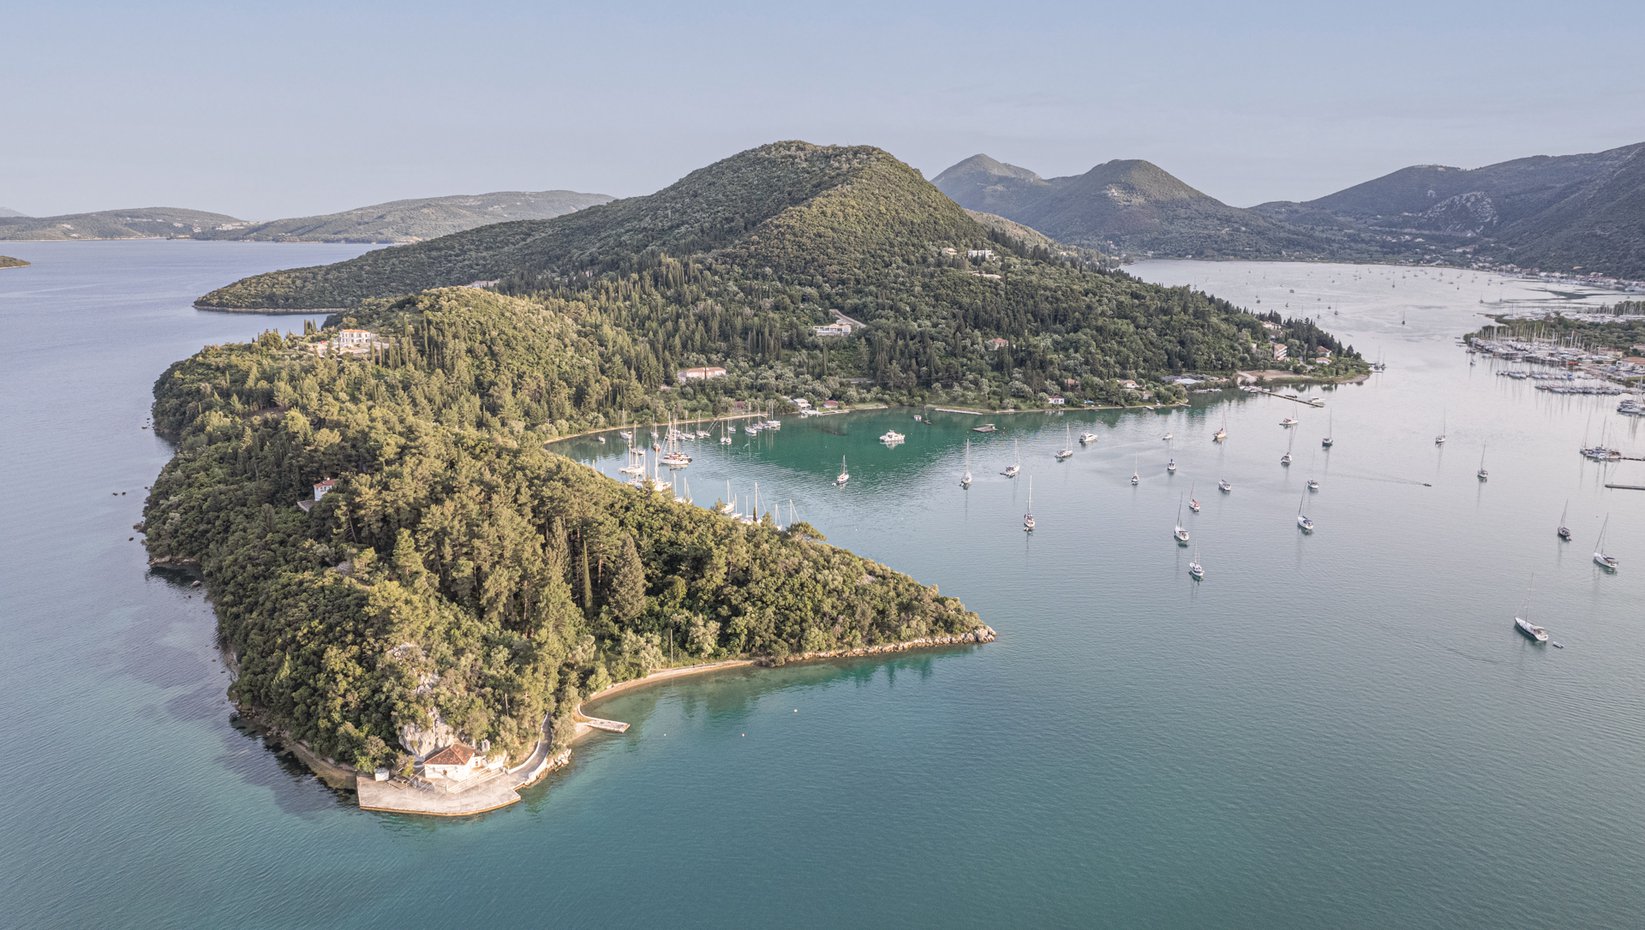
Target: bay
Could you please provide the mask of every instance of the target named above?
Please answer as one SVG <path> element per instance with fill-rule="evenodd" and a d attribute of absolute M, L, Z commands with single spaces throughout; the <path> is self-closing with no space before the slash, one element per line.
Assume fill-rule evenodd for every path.
<path fill-rule="evenodd" d="M 9 525 L 0 548 L 0 708 L 16 755 L 0 819 L 0 915 L 19 926 L 387 926 L 483 918 L 536 926 L 744 925 L 1438 927 L 1633 926 L 1645 908 L 1645 797 L 1636 774 L 1644 763 L 1645 493 L 1604 489 L 1606 480 L 1645 484 L 1645 463 L 1592 464 L 1575 453 L 1605 427 L 1610 444 L 1645 455 L 1645 436 L 1605 398 L 1554 397 L 1469 362 L 1452 340 L 1497 307 L 1609 300 L 1473 272 L 1358 266 L 1159 262 L 1135 267 L 1146 279 L 1192 285 L 1260 309 L 1309 315 L 1390 369 L 1363 384 L 1319 391 L 1321 410 L 1270 397 L 1198 394 L 1189 409 L 995 416 L 1002 433 L 973 434 L 974 416 L 894 410 L 787 421 L 779 433 L 695 442 L 686 475 L 698 504 L 754 489 L 844 545 L 959 596 L 1002 634 L 991 646 L 701 677 L 619 696 L 599 708 L 634 729 L 579 745 L 575 761 L 512 808 L 471 820 L 429 821 L 364 813 L 232 722 L 209 609 L 199 592 L 148 573 L 130 527 L 170 448 L 144 430 L 153 378 L 201 345 L 302 325 L 300 319 L 195 312 L 192 297 L 245 273 L 356 255 L 358 247 L 157 242 L 12 244 L 33 267 L 0 273 L 0 486 Z M 616 441 L 572 440 L 561 450 L 614 474 L 622 459 Z M 1567 648 L 1535 648 L 1510 629 L 1522 605 Z M 1605 515 L 1621 573 L 1601 576 L 1588 558 Z M 1184 518 L 1194 548 L 1177 548 L 1169 533 L 1190 487 L 1205 508 Z M 1060 465 L 1051 454 L 1086 428 L 1100 439 Z M 1568 500 L 1575 542 L 1561 545 L 1552 532 Z M 1319 530 L 1304 538 L 1293 521 L 1302 499 Z M 1020 529 L 1031 476 L 1038 530 Z M 957 486 L 968 439 L 976 485 Z M 1208 577 L 1196 585 L 1185 572 L 1196 548 Z M 998 475 L 1020 446 L 1023 478 Z M 876 440 L 892 427 L 909 438 L 894 450 Z M 843 454 L 854 477 L 832 487 Z M 1492 477 L 1475 480 L 1482 446 Z"/>

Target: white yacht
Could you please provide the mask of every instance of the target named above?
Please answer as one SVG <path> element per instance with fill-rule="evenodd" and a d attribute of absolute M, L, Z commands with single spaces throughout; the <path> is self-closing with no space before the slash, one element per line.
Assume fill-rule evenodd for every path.
<path fill-rule="evenodd" d="M 1315 526 L 1314 521 L 1303 512 L 1303 503 L 1306 499 L 1306 490 L 1301 500 L 1299 500 L 1299 508 L 1296 519 L 1297 524 L 1302 532 L 1306 534 L 1311 534 L 1314 530 Z"/>
<path fill-rule="evenodd" d="M 845 456 L 842 455 L 842 460 L 841 469 L 836 479 L 836 486 L 843 486 L 849 481 L 850 475 L 846 463 Z"/>
<path fill-rule="evenodd" d="M 1065 430 L 1068 438 L 1064 447 L 1055 453 L 1054 457 L 1056 461 L 1064 461 L 1070 458 L 1074 455 L 1071 439 L 1071 427 L 1066 427 Z"/>
<path fill-rule="evenodd" d="M 889 446 L 894 446 L 905 442 L 907 437 L 905 435 L 893 430 L 889 430 L 879 437 L 879 441 Z"/>
<path fill-rule="evenodd" d="M 1619 560 L 1604 551 L 1604 540 L 1608 524 L 1608 515 L 1607 515 L 1593 553 L 1593 560 L 1600 568 L 1608 573 L 1614 573 L 1618 571 L 1620 565 Z"/>
<path fill-rule="evenodd" d="M 1288 429 L 1297 425 L 1299 421 L 1295 418 L 1288 416 L 1279 421 L 1281 426 Z"/>
<path fill-rule="evenodd" d="M 1225 424 L 1217 430 L 1213 437 L 1213 442 L 1218 443 L 1224 442 L 1227 437 L 1227 432 Z"/>
<path fill-rule="evenodd" d="M 1205 573 L 1202 565 L 1197 558 L 1197 549 L 1188 566 L 1188 572 L 1191 577 L 1197 581 L 1203 580 Z"/>
<path fill-rule="evenodd" d="M 1223 494 L 1231 493 L 1233 486 L 1225 479 L 1221 479 L 1219 482 L 1219 489 Z"/>
<path fill-rule="evenodd" d="M 1081 445 L 1088 445 L 1097 441 L 1098 439 L 1097 435 L 1091 432 L 1082 432 L 1078 440 Z"/>
<path fill-rule="evenodd" d="M 970 440 L 966 440 L 965 455 L 965 465 L 960 482 L 961 489 L 968 489 L 973 482 L 973 478 L 970 463 Z"/>
<path fill-rule="evenodd" d="M 1436 446 L 1444 444 L 1447 440 L 1445 417 L 1442 413 L 1442 429 L 1436 436 L 1434 441 Z"/>
<path fill-rule="evenodd" d="M 1134 468 L 1133 473 L 1130 479 L 1130 483 L 1134 486 L 1137 486 L 1140 482 L 1140 475 L 1137 469 L 1137 460 L 1134 460 Z"/>
<path fill-rule="evenodd" d="M 1194 513 L 1199 513 L 1201 510 L 1201 506 L 1197 498 L 1193 496 L 1194 485 L 1191 484 L 1189 495 L 1188 506 L 1189 510 Z"/>
<path fill-rule="evenodd" d="M 1014 451 L 1015 461 L 1009 465 L 1002 471 L 1002 475 L 1009 478 L 1014 478 L 1018 476 L 1021 470 L 1020 461 L 1020 452 L 1017 441 L 1014 439 Z"/>
<path fill-rule="evenodd" d="M 1549 637 L 1545 628 L 1534 624 L 1525 618 L 1516 616 L 1514 621 L 1515 627 L 1520 633 L 1538 644 L 1544 644 L 1548 642 Z"/>
<path fill-rule="evenodd" d="M 1177 464 L 1175 462 L 1174 458 L 1172 458 L 1167 461 L 1166 468 L 1167 472 L 1171 474 L 1175 474 L 1178 468 Z"/>
<path fill-rule="evenodd" d="M 1572 535 L 1566 523 L 1566 519 L 1568 512 L 1568 501 L 1567 501 L 1556 531 L 1558 538 L 1563 541 L 1570 542 Z"/>
<path fill-rule="evenodd" d="M 1479 469 L 1476 474 L 1478 481 L 1483 482 L 1487 481 L 1489 477 L 1488 472 L 1484 465 L 1485 449 L 1482 445 L 1482 452 Z"/>
<path fill-rule="evenodd" d="M 1176 524 L 1173 531 L 1173 537 L 1180 546 L 1187 546 L 1190 538 L 1190 534 L 1182 524 L 1181 519 L 1182 506 L 1179 501 L 1179 511 Z"/>
<path fill-rule="evenodd" d="M 1023 517 L 1023 526 L 1025 532 L 1033 532 L 1035 528 L 1036 524 L 1035 518 L 1032 511 L 1032 480 L 1030 476 L 1029 481 L 1028 499 L 1026 511 Z"/>

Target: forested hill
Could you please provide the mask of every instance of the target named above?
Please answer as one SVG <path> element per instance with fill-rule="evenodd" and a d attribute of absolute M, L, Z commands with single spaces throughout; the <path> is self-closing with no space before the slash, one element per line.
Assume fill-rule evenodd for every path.
<path fill-rule="evenodd" d="M 581 695 L 663 665 L 751 655 L 779 661 L 794 654 L 972 634 L 981 622 L 956 601 L 887 568 L 824 544 L 808 526 L 745 525 L 648 489 L 624 486 L 542 449 L 549 436 L 599 422 L 650 394 L 633 369 L 646 352 L 621 331 L 582 319 L 583 307 L 457 288 L 378 305 L 350 321 L 371 328 L 382 344 L 366 358 L 314 352 L 332 332 L 284 338 L 270 332 L 251 344 L 210 347 L 167 371 L 155 385 L 156 429 L 180 445 L 153 486 L 145 511 L 148 550 L 156 564 L 199 565 L 240 669 L 230 691 L 238 703 L 324 754 L 361 767 L 407 765 L 407 749 L 458 738 L 518 761 L 536 741 L 547 716 L 555 742 L 565 741 Z M 313 484 L 329 477 L 338 484 L 305 512 Z"/>
<path fill-rule="evenodd" d="M 361 207 L 330 214 L 276 220 L 208 231 L 198 237 L 241 241 L 314 242 L 415 242 L 499 222 L 552 218 L 613 199 L 606 195 L 553 190 L 533 192 L 514 191 L 401 200 Z"/>
<path fill-rule="evenodd" d="M 27 266 L 29 262 L 10 256 L 0 255 L 0 268 L 9 268 Z"/>
<path fill-rule="evenodd" d="M 344 307 L 432 286 L 497 280 L 502 291 L 566 303 L 580 321 L 613 327 L 642 347 L 635 374 L 652 391 L 669 382 L 680 367 L 724 365 L 730 378 L 677 395 L 683 403 L 709 407 L 756 384 L 760 393 L 915 402 L 936 399 L 994 405 L 1044 405 L 1053 394 L 1108 404 L 1135 401 L 1123 381 L 1159 381 L 1180 372 L 1222 373 L 1272 365 L 1272 340 L 1288 344 L 1294 359 L 1328 348 L 1338 360 L 1323 375 L 1339 374 L 1360 363 L 1335 340 L 1303 321 L 1285 321 L 1277 334 L 1229 303 L 1186 289 L 1168 289 L 1102 270 L 1079 253 L 1013 235 L 1005 224 L 985 226 L 905 165 L 878 149 L 823 147 L 788 141 L 754 149 L 697 171 L 656 195 L 608 203 L 549 221 L 500 224 L 413 245 L 376 251 L 340 264 L 258 275 L 205 296 L 201 305 L 281 308 Z M 816 336 L 815 327 L 832 321 L 836 312 L 869 325 L 845 338 Z M 1182 389 L 1159 384 L 1152 397 L 1178 400 Z"/>
<path fill-rule="evenodd" d="M 244 221 L 226 215 L 187 209 L 155 207 L 103 211 L 47 217 L 0 217 L 0 240 L 75 240 L 150 238 L 191 238 L 218 227 L 243 225 Z"/>

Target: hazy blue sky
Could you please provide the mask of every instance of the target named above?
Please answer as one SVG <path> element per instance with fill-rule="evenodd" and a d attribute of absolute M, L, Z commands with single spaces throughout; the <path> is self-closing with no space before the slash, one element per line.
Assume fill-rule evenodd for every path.
<path fill-rule="evenodd" d="M 1391 2 L 974 3 L 906 4 L 836 0 L 802 3 L 422 3 L 10 3 L 0 23 L 0 204 L 37 215 L 126 206 L 181 205 L 257 219 L 329 211 L 394 198 L 505 189 L 565 188 L 628 195 L 651 192 L 694 168 L 753 145 L 782 138 L 879 145 L 930 175 L 979 150 L 1048 175 L 1078 173 L 1113 157 L 1149 158 L 1206 192 L 1234 204 L 1314 197 L 1414 162 L 1479 165 L 1522 155 L 1590 151 L 1645 140 L 1645 3 Z"/>

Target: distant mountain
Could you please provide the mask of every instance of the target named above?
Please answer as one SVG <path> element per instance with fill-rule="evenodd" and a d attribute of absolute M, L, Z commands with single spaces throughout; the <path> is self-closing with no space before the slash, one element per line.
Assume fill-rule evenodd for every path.
<path fill-rule="evenodd" d="M 1249 211 L 1225 204 L 1191 187 L 1149 161 L 1115 160 L 1097 166 L 1083 175 L 1045 179 L 1027 169 L 1000 162 L 985 155 L 975 155 L 940 173 L 932 183 L 964 207 L 997 214 L 1041 231 L 1057 240 L 1112 252 L 1168 254 L 1218 258 L 1268 257 L 1313 251 L 1316 244 L 1311 236 Z"/>
<path fill-rule="evenodd" d="M 156 207 L 104 211 L 46 217 L 0 217 L 0 240 L 60 240 L 160 238 L 194 237 L 218 227 L 244 225 L 244 221 L 226 215 L 179 208 Z"/>
<path fill-rule="evenodd" d="M 1474 169 L 1432 165 L 1411 166 L 1309 202 L 1268 202 L 1252 209 L 1264 216 L 1322 237 L 1327 254 L 1371 253 L 1398 260 L 1487 261 L 1549 271 L 1581 271 L 1645 279 L 1645 142 L 1596 153 L 1522 158 Z"/>
<path fill-rule="evenodd" d="M 26 214 L 4 207 L 0 207 L 0 218 L 26 217 Z"/>
<path fill-rule="evenodd" d="M 393 201 L 325 215 L 284 219 L 210 231 L 200 238 L 267 241 L 344 242 L 415 242 L 498 222 L 551 218 L 612 200 L 609 195 L 554 190 L 534 192 L 500 192 Z"/>

